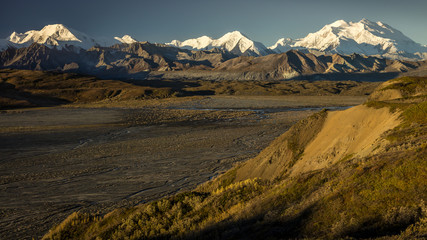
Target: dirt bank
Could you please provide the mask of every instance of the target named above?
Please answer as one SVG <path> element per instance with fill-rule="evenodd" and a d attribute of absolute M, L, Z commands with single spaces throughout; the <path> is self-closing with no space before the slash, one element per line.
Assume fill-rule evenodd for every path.
<path fill-rule="evenodd" d="M 369 154 L 375 154 L 375 149 L 378 149 L 382 142 L 380 137 L 386 131 L 394 128 L 400 123 L 399 118 L 399 112 L 391 113 L 388 108 L 375 109 L 361 105 L 342 111 L 330 112 L 321 130 L 313 140 L 305 149 L 301 159 L 296 162 L 292 169 L 292 175 L 297 175 L 306 172 L 321 169 L 336 163 L 341 160 L 347 157 L 365 157 Z"/>

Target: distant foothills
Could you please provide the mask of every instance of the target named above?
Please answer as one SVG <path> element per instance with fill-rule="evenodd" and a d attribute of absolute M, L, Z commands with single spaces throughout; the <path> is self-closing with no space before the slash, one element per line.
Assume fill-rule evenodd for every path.
<path fill-rule="evenodd" d="M 414 71 L 422 71 L 426 68 L 427 47 L 415 42 L 396 29 L 382 22 L 373 22 L 363 18 L 360 22 L 349 22 L 339 20 L 325 26 L 315 33 L 309 33 L 306 37 L 299 39 L 281 38 L 273 46 L 267 47 L 260 42 L 254 41 L 238 31 L 230 32 L 217 39 L 206 36 L 183 41 L 175 40 L 164 44 L 141 42 L 128 35 L 111 38 L 97 38 L 60 24 L 47 25 L 41 30 L 31 30 L 24 33 L 13 32 L 7 39 L 0 39 L 0 68 L 9 68 L 39 70 L 49 70 L 84 73 L 104 77 L 123 77 L 146 78 L 153 72 L 166 72 L 168 77 L 203 78 L 212 80 L 225 79 L 241 79 L 245 80 L 260 79 L 291 79 L 308 76 L 322 77 L 340 74 L 356 73 L 369 74 L 400 73 Z"/>

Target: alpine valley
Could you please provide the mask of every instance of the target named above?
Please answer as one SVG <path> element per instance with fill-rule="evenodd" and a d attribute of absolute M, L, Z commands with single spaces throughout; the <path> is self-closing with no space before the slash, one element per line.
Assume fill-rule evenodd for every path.
<path fill-rule="evenodd" d="M 167 43 L 151 43 L 127 34 L 113 37 L 96 37 L 58 23 L 22 33 L 14 32 L 0 42 L 0 239 L 92 240 L 193 239 L 257 240 L 264 239 L 427 239 L 427 47 L 415 42 L 396 29 L 384 23 L 363 19 L 357 22 L 336 21 L 300 39 L 291 39 L 286 33 L 272 46 L 268 47 L 238 31 L 231 31 L 219 37 L 201 36 L 196 38 L 172 40 Z M 174 27 L 164 15 L 158 17 L 145 24 L 159 31 L 165 31 L 159 21 Z M 88 20 L 94 25 L 101 18 L 90 9 Z M 142 6 L 155 6 L 154 2 L 143 1 Z M 185 7 L 185 3 L 169 4 L 161 2 L 165 5 Z M 113 17 L 100 9 L 97 13 L 109 18 Z M 137 22 L 125 21 L 132 27 L 138 27 Z M 190 13 L 171 9 L 181 16 Z M 102 27 L 112 29 L 106 23 Z"/>

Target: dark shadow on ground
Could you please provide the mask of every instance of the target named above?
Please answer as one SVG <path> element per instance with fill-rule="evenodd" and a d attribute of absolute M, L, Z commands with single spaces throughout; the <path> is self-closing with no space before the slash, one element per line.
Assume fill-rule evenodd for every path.
<path fill-rule="evenodd" d="M 23 108 L 32 107 L 49 107 L 61 105 L 70 103 L 69 101 L 62 99 L 54 97 L 48 96 L 38 95 L 23 91 L 21 91 L 11 88 L 4 88 L 5 84 L 0 84 L 0 109 L 4 110 L 9 109 Z"/>
<path fill-rule="evenodd" d="M 269 220 L 263 215 L 258 216 L 243 220 L 233 221 L 224 221 L 208 227 L 201 231 L 193 232 L 181 238 L 186 240 L 203 239 L 255 239 L 294 239 L 301 238 L 301 229 L 312 212 L 312 206 L 310 206 L 301 213 L 293 218 L 280 220 Z M 168 236 L 163 236 L 153 239 L 170 239 L 175 236 L 166 235 Z"/>
<path fill-rule="evenodd" d="M 385 81 L 396 78 L 404 74 L 399 72 L 389 72 L 383 73 L 334 73 L 314 74 L 310 74 L 302 75 L 291 78 L 285 79 L 281 79 L 280 81 L 296 80 L 303 80 L 314 81 L 323 80 L 342 81 L 353 80 L 351 81 L 372 82 Z M 160 73 L 146 72 L 139 72 L 141 73 L 128 74 L 130 73 L 112 74 L 105 74 L 105 75 L 97 73 L 96 76 L 105 79 L 113 79 L 131 81 L 146 81 L 144 80 L 160 81 L 164 80 L 164 74 Z M 200 79 L 192 79 L 196 81 L 199 80 L 204 80 L 209 81 L 213 79 L 203 79 L 203 75 L 199 75 Z M 278 79 L 265 79 L 262 81 L 279 81 Z M 185 79 L 182 80 L 176 79 L 170 81 L 185 81 Z M 242 81 L 257 81 L 255 80 L 239 80 Z M 209 73 L 215 73 L 214 71 Z M 232 79 L 228 80 L 232 82 Z"/>
<path fill-rule="evenodd" d="M 179 94 L 179 96 L 198 96 L 211 95 L 215 95 L 215 91 L 213 90 L 186 91 L 185 88 L 199 87 L 202 86 L 199 82 L 193 81 L 170 80 L 159 79 L 153 80 L 148 80 L 126 79 L 122 79 L 121 81 L 139 86 L 142 86 L 156 88 L 171 88 L 172 91 L 180 93 Z"/>
<path fill-rule="evenodd" d="M 231 220 L 226 220 L 207 227 L 200 231 L 192 232 L 178 239 L 188 240 L 203 239 L 231 239 L 235 240 L 280 239 L 329 239 L 333 235 L 326 232 L 324 236 L 314 236 L 306 230 L 311 217 L 317 211 L 315 202 L 295 216 L 290 218 L 278 217 L 280 216 L 270 217 L 266 213 L 247 219 L 233 221 Z M 398 234 L 409 226 L 408 224 L 397 226 L 388 226 L 379 229 L 377 224 L 368 222 L 355 229 L 341 232 L 340 234 L 343 239 L 351 238 L 360 239 L 368 239 L 386 237 Z M 171 235 L 165 235 L 151 239 L 173 239 L 177 236 Z M 414 222 L 409 223 L 413 224 Z"/>
<path fill-rule="evenodd" d="M 398 77 L 402 73 L 394 72 L 390 72 L 388 73 L 332 73 L 320 74 L 316 74 L 297 76 L 293 78 L 286 80 L 306 80 L 313 81 L 324 80 L 343 81 L 347 81 L 345 80 L 372 82 L 385 81 L 393 79 Z"/>

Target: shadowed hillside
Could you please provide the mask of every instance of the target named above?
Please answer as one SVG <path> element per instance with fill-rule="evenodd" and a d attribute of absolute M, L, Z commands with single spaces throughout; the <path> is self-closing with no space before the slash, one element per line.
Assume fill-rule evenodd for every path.
<path fill-rule="evenodd" d="M 200 186 L 194 190 L 131 208 L 115 210 L 104 216 L 92 213 L 76 212 L 46 234 L 44 239 L 166 239 L 170 238 L 187 239 L 251 239 L 324 238 L 328 239 L 343 238 L 354 238 L 421 239 L 427 237 L 427 158 L 427 77 L 404 77 L 387 82 L 378 87 L 368 102 L 363 105 L 339 112 L 322 111 L 298 123 L 277 139 L 258 156 L 233 168 L 217 178 Z"/>
<path fill-rule="evenodd" d="M 0 109 L 7 109 L 29 107 L 44 107 L 76 103 L 90 103 L 102 101 L 121 102 L 132 100 L 138 100 L 188 96 L 229 95 L 265 96 L 274 95 L 302 95 L 306 96 L 329 95 L 364 96 L 372 92 L 379 82 L 335 81 L 231 81 L 175 80 L 158 79 L 154 80 L 104 80 L 91 76 L 72 73 L 63 73 L 44 71 L 39 71 L 8 69 L 0 69 Z"/>

